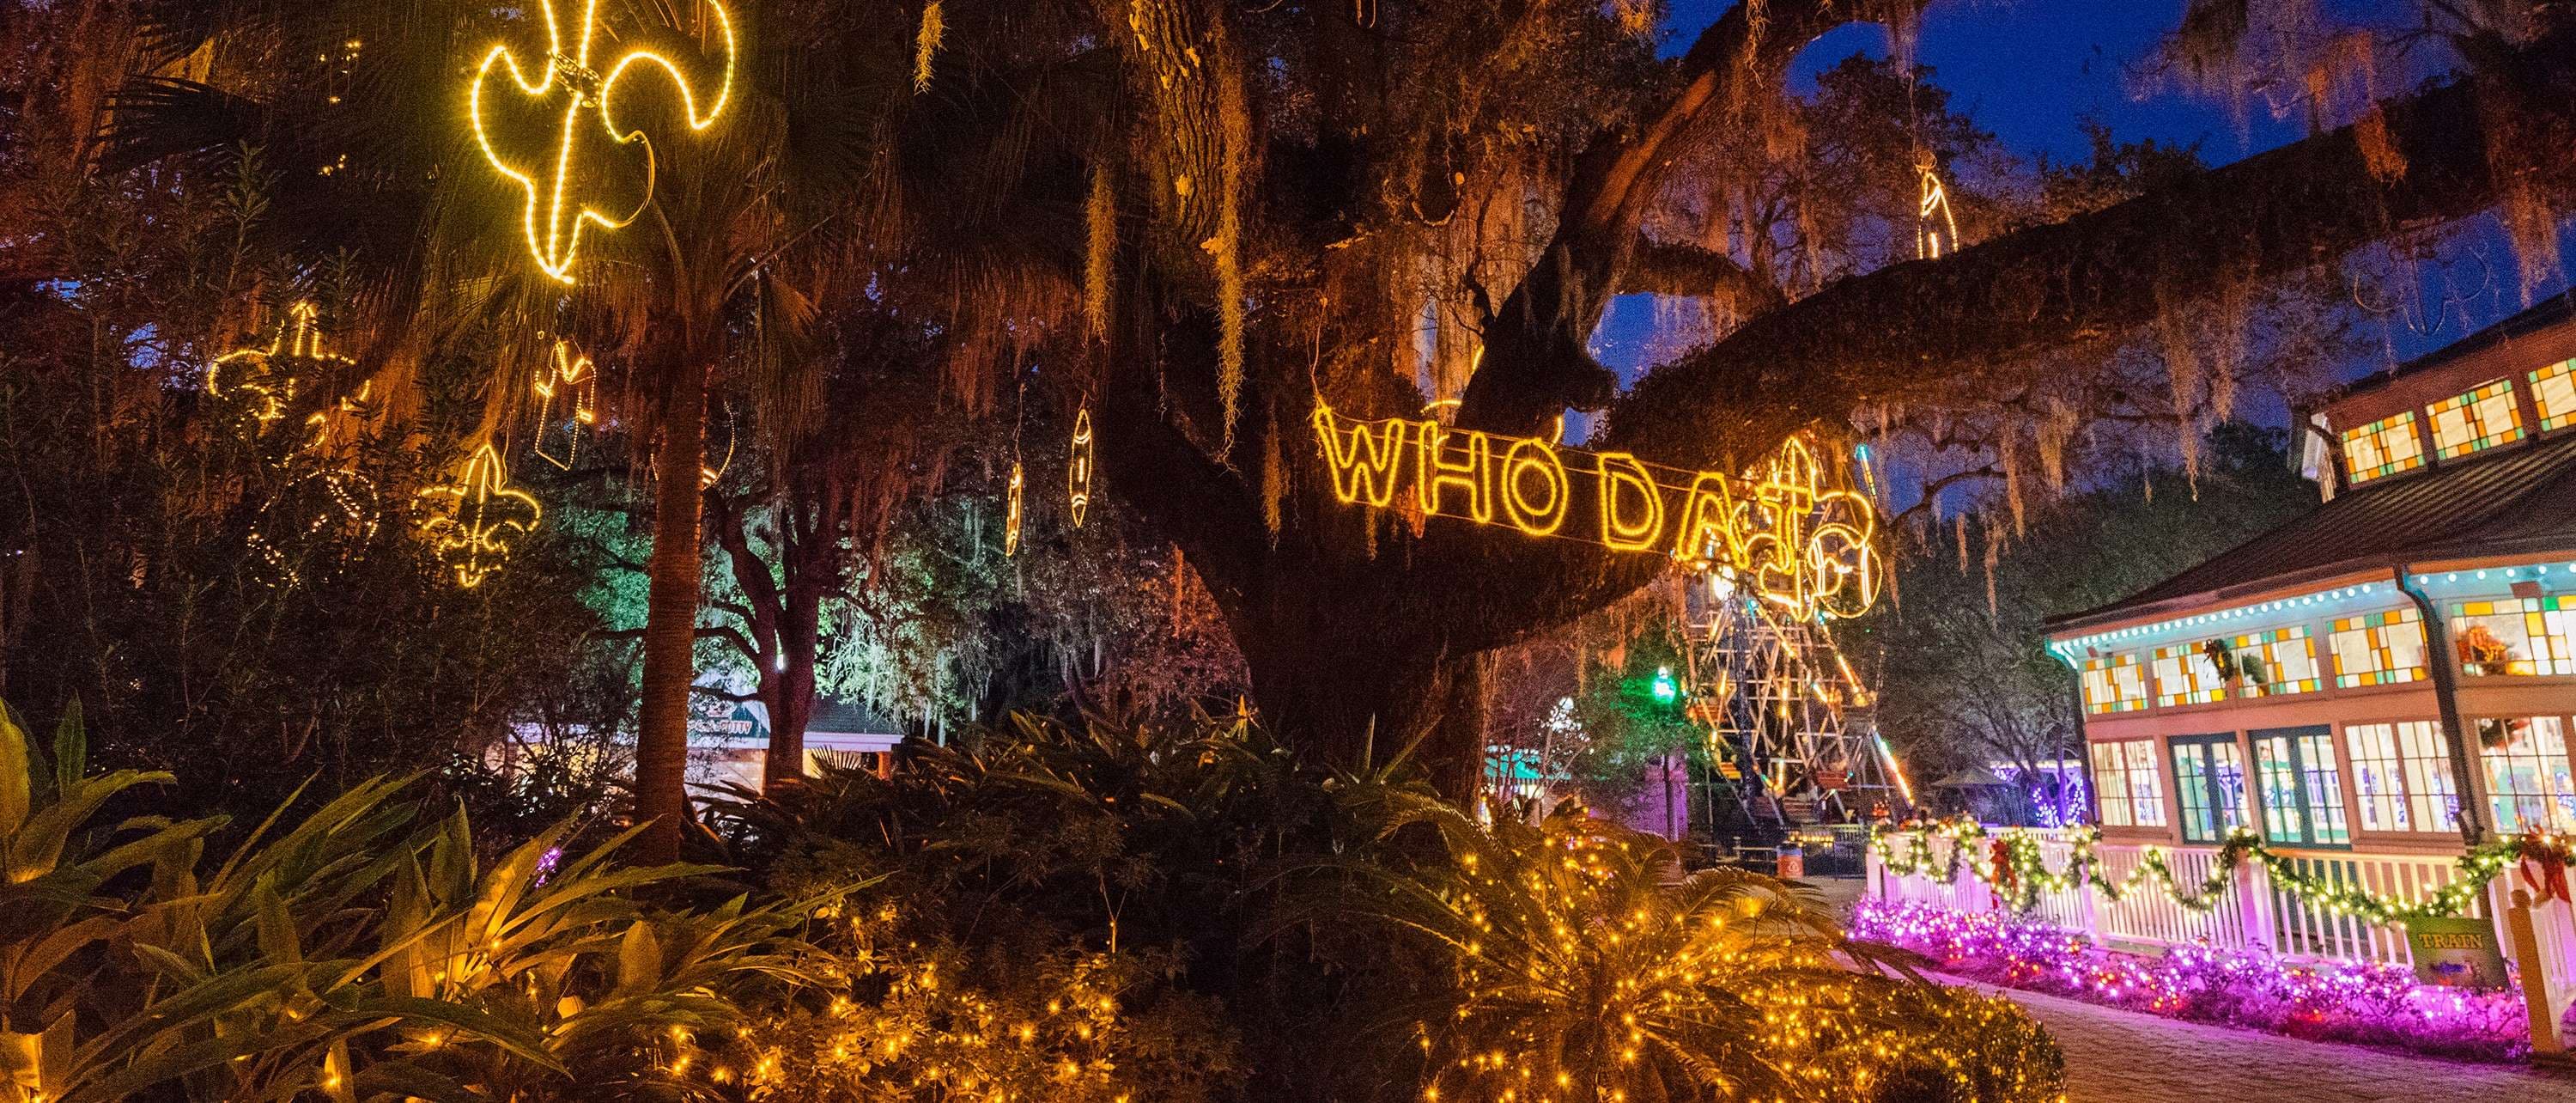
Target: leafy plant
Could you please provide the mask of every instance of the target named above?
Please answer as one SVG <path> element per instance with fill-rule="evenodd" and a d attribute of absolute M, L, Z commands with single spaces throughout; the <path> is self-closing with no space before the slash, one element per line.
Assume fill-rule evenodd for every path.
<path fill-rule="evenodd" d="M 1682 876 L 1667 844 L 1603 821 L 1556 815 L 1535 826 L 1505 818 L 1488 827 L 1453 806 L 1413 791 L 1362 788 L 1353 793 L 1390 834 L 1421 826 L 1438 835 L 1442 853 L 1412 865 L 1364 858 L 1332 865 L 1349 876 L 1320 884 L 1302 902 L 1308 922 L 1336 916 L 1371 920 L 1436 951 L 1448 965 L 1445 982 L 1388 1011 L 1426 1055 L 1424 1096 L 1661 1100 L 1711 1097 L 1834 1100 L 1890 1098 L 2043 1099 L 2055 1094 L 2054 1047 L 2016 1014 L 1889 977 L 1875 948 L 1853 942 L 1795 884 L 1725 868 Z M 1982 1064 L 1968 1070 L 1953 1060 L 1962 1047 L 1976 1050 Z M 1989 1037 L 2009 1037 L 2010 1045 L 1977 1045 Z"/>
<path fill-rule="evenodd" d="M 20 727 L 0 717 L 0 846 L 11 874 L 0 895 L 0 1060 L 6 1061 L 0 1101 L 66 1103 L 139 1099 L 283 1099 L 313 1091 L 331 1099 L 531 1100 L 687 1093 L 691 1033 L 737 1020 L 733 993 L 762 978 L 800 978 L 797 944 L 782 937 L 802 913 L 794 909 L 747 909 L 739 898 L 708 910 L 653 908 L 636 892 L 709 871 L 706 867 L 617 868 L 608 864 L 631 831 L 567 858 L 563 826 L 538 835 L 488 867 L 479 863 L 463 811 L 425 822 L 401 780 L 371 780 L 324 802 L 291 824 L 280 808 L 209 869 L 203 849 L 226 821 L 139 817 L 108 825 L 93 822 L 110 801 L 136 786 L 173 784 L 167 773 L 85 774 L 85 738 L 76 714 L 57 728 L 49 767 Z"/>

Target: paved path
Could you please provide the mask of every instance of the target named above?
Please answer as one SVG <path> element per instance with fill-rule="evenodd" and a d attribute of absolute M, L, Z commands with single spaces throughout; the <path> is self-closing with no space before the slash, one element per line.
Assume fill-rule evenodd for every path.
<path fill-rule="evenodd" d="M 2007 992 L 2054 1033 L 2065 1053 L 2071 1103 L 2576 1103 L 2576 1072 L 2539 1071 L 2528 1067 L 2447 1062 L 2355 1046 L 2325 1044 L 2263 1033 L 2158 1018 L 2036 993 Z"/>

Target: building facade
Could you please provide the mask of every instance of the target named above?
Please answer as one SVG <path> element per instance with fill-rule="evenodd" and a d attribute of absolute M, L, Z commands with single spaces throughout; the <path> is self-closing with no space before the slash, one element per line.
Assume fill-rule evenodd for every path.
<path fill-rule="evenodd" d="M 2303 466 L 2325 499 L 2316 510 L 2130 598 L 2052 622 L 2048 648 L 2077 672 L 2097 821 L 2106 839 L 2184 845 L 2222 841 L 2234 826 L 2250 827 L 2275 849 L 2458 852 L 2464 811 L 2490 834 L 2576 830 L 2576 767 L 2568 750 L 2576 719 L 2576 305 L 2557 298 L 2442 351 L 2352 386 L 2302 417 Z"/>

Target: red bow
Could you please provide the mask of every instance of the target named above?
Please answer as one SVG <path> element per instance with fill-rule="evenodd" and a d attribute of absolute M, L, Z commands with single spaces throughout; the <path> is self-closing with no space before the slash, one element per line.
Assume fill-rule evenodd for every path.
<path fill-rule="evenodd" d="M 2010 890 L 2014 885 L 2015 874 L 2008 839 L 1996 838 L 1990 843 L 1990 856 L 1992 871 L 1992 879 L 1998 888 Z"/>
<path fill-rule="evenodd" d="M 2520 877 L 2533 892 L 2538 900 L 2544 903 L 2552 899 L 2574 903 L 2571 899 L 2566 856 L 2563 852 L 2535 847 L 2525 851 L 2519 869 Z"/>

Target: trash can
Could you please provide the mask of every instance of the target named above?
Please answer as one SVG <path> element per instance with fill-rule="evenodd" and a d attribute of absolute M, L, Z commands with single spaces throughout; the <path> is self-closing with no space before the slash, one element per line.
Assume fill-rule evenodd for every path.
<path fill-rule="evenodd" d="M 1802 879 L 1805 873 L 1803 850 L 1799 842 L 1783 842 L 1777 850 L 1775 875 L 1782 879 Z"/>

